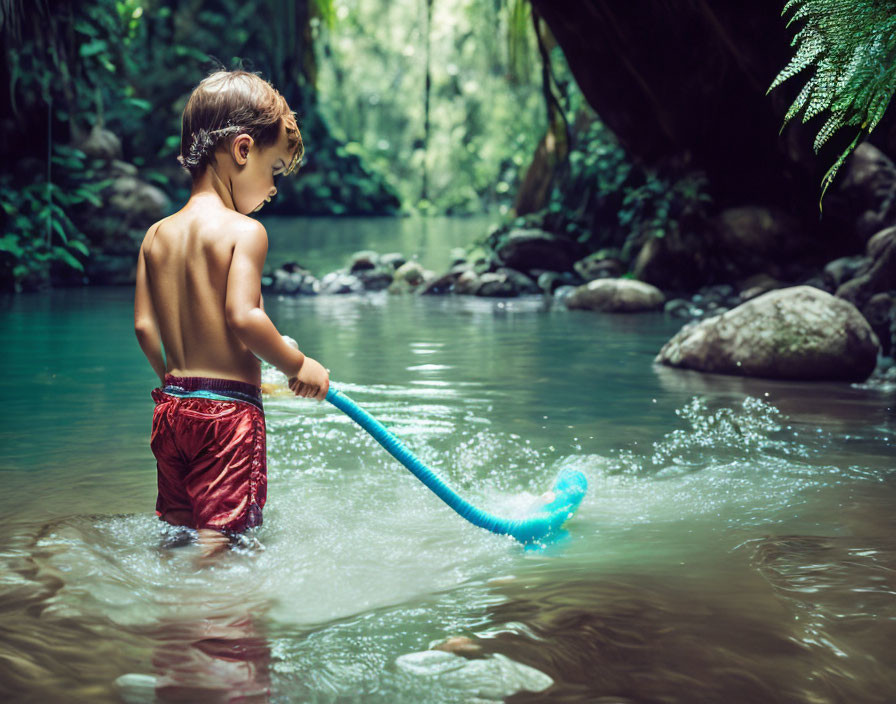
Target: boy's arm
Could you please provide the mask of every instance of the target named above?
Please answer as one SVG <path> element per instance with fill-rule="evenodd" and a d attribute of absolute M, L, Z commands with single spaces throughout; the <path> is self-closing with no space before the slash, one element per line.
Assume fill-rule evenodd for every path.
<path fill-rule="evenodd" d="M 261 298 L 261 277 L 268 246 L 266 230 L 259 222 L 253 221 L 238 237 L 234 248 L 227 281 L 225 308 L 226 321 L 237 336 L 254 354 L 281 370 L 289 378 L 296 377 L 305 360 L 304 354 L 287 344 L 263 309 Z"/>
<path fill-rule="evenodd" d="M 143 245 L 141 245 L 137 264 L 134 315 L 134 321 L 135 333 L 141 348 L 162 383 L 166 372 L 166 367 L 162 352 L 162 342 L 148 285 Z"/>

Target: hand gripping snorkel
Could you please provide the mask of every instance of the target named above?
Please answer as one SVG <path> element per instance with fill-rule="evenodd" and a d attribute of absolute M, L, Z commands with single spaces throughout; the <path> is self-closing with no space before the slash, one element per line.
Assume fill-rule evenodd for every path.
<path fill-rule="evenodd" d="M 587 482 L 583 473 L 577 470 L 565 469 L 557 477 L 546 502 L 538 507 L 529 517 L 517 520 L 502 518 L 483 511 L 462 498 L 435 473 L 426 466 L 380 423 L 349 398 L 331 386 L 325 398 L 357 423 L 442 500 L 462 517 L 473 524 L 498 534 L 508 534 L 523 544 L 543 542 L 557 532 L 566 521 L 575 513 L 585 494 Z"/>

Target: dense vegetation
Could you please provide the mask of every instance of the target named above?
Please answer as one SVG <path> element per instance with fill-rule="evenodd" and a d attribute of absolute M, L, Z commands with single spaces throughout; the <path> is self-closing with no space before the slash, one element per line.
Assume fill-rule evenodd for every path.
<path fill-rule="evenodd" d="M 31 288 L 46 282 L 108 281 L 104 261 L 126 266 L 147 223 L 133 209 L 134 202 L 181 203 L 188 197 L 188 178 L 176 163 L 182 106 L 195 82 L 216 66 L 249 68 L 272 80 L 298 114 L 308 150 L 299 178 L 287 179 L 270 211 L 291 214 L 506 213 L 509 224 L 534 224 L 580 241 L 588 250 L 629 264 L 645 240 L 699 227 L 714 199 L 714 179 L 689 158 L 649 158 L 631 153 L 632 140 L 618 140 L 594 111 L 593 85 L 580 86 L 584 69 L 595 75 L 583 55 L 570 58 L 547 24 L 547 6 L 527 0 L 367 0 L 361 4 L 338 0 L 211 0 L 185 3 L 172 0 L 6 0 L 0 3 L 0 32 L 4 41 L 3 71 L 10 99 L 0 106 L 3 129 L 0 199 L 4 221 L 0 245 L 0 279 L 6 287 Z M 855 130 L 824 182 L 826 187 L 855 142 L 874 128 L 886 110 L 894 86 L 896 41 L 890 4 L 881 0 L 791 0 L 785 11 L 796 24 L 795 55 L 771 87 L 806 69 L 814 69 L 785 117 L 826 115 L 815 140 L 816 149 L 842 126 Z M 623 32 L 612 12 L 589 1 L 588 17 Z M 659 131 L 675 132 L 667 116 L 658 113 Z"/>

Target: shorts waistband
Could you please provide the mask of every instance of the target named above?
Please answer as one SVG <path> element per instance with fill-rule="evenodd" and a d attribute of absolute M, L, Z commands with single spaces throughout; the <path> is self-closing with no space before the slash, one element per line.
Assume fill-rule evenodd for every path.
<path fill-rule="evenodd" d="M 178 377 L 166 373 L 165 378 L 165 385 L 162 391 L 172 395 L 185 396 L 195 392 L 207 392 L 211 394 L 223 396 L 239 401 L 246 401 L 262 409 L 262 397 L 260 388 L 252 384 L 236 380 L 204 377 Z"/>

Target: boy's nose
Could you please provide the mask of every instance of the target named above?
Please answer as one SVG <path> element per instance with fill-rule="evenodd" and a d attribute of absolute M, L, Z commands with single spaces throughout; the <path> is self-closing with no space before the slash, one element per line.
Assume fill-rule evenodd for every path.
<path fill-rule="evenodd" d="M 272 187 L 269 198 L 270 197 L 272 198 L 277 195 L 277 189 L 276 187 Z"/>

